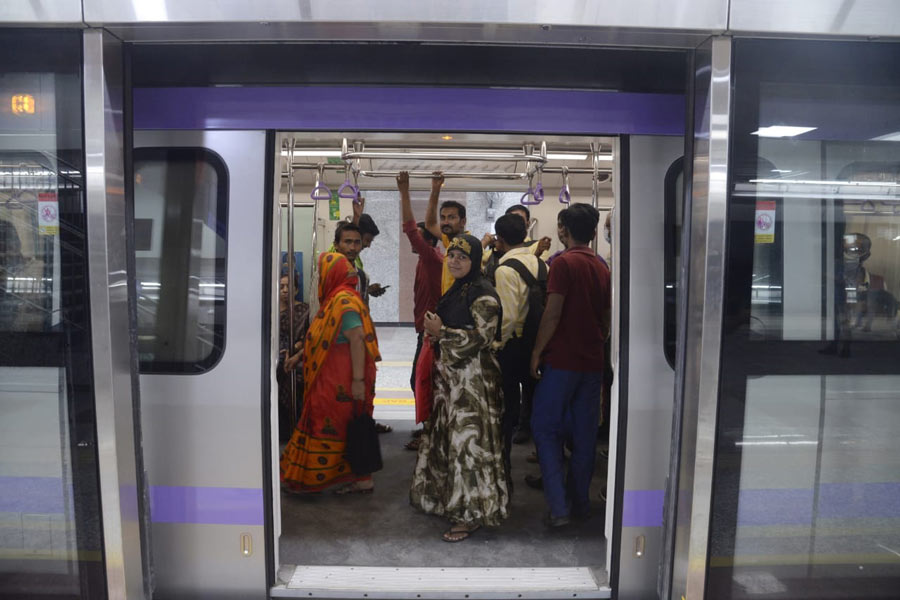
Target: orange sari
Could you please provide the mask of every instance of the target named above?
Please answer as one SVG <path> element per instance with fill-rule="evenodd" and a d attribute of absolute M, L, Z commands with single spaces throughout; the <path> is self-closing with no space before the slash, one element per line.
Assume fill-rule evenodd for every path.
<path fill-rule="evenodd" d="M 317 492 L 332 486 L 370 478 L 353 475 L 345 455 L 347 425 L 354 415 L 354 404 L 351 392 L 352 372 L 350 343 L 337 343 L 344 315 L 349 312 L 356 312 L 362 321 L 366 349 L 364 381 L 366 390 L 365 409 L 372 415 L 375 383 L 375 364 L 380 358 L 375 331 L 367 308 L 356 290 L 359 281 L 355 269 L 343 255 L 336 253 L 325 253 L 319 256 L 319 299 L 321 308 L 309 328 L 304 349 L 304 403 L 302 413 L 290 440 L 282 453 L 280 464 L 281 480 L 285 487 L 297 492 Z"/>

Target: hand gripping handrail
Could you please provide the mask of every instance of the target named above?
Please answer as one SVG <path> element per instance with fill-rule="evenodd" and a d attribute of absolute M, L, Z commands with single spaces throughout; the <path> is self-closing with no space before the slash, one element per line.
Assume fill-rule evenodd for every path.
<path fill-rule="evenodd" d="M 332 193 L 330 189 L 324 182 L 324 165 L 320 164 L 318 167 L 317 175 L 315 185 L 310 194 L 310 198 L 313 200 L 330 200 L 332 196 Z"/>

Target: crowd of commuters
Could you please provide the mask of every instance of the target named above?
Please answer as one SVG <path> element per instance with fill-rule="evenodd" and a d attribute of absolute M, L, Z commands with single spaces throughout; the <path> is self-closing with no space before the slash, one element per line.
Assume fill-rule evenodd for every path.
<path fill-rule="evenodd" d="M 590 486 L 596 460 L 610 329 L 610 272 L 605 262 L 590 248 L 599 226 L 599 212 L 589 204 L 573 203 L 558 214 L 558 236 L 565 249 L 544 261 L 551 239 L 531 240 L 528 235 L 530 216 L 527 206 L 513 206 L 495 222 L 494 232 L 479 240 L 466 230 L 466 206 L 454 201 L 438 202 L 444 177 L 435 172 L 424 222 L 416 222 L 411 204 L 408 173 L 398 175 L 403 230 L 418 258 L 413 288 L 414 316 L 417 344 L 410 382 L 419 405 L 427 403 L 427 417 L 406 448 L 418 451 L 409 494 L 411 506 L 425 513 L 441 516 L 450 522 L 441 539 L 459 543 L 481 527 L 497 527 L 508 515 L 513 487 L 511 445 L 533 439 L 542 476 L 526 479 L 530 486 L 543 489 L 548 509 L 543 523 L 554 529 L 591 516 Z M 368 308 L 369 298 L 381 296 L 387 288 L 367 280 L 360 254 L 380 232 L 360 201 L 354 207 L 354 219 L 338 227 L 332 248 L 318 259 L 318 293 L 320 309 L 306 329 L 302 302 L 295 318 L 295 348 L 283 341 L 282 380 L 289 382 L 294 369 L 302 400 L 302 411 L 281 456 L 282 489 L 296 493 L 318 493 L 330 488 L 339 493 L 368 493 L 375 490 L 371 473 L 354 473 L 347 456 L 347 426 L 357 414 L 372 416 L 378 343 Z M 282 312 L 287 313 L 291 305 L 282 291 Z M 377 425 L 379 433 L 391 428 Z"/>

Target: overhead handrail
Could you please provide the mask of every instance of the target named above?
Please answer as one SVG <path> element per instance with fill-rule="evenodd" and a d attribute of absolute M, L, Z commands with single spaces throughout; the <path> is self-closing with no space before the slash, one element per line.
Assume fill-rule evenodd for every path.
<path fill-rule="evenodd" d="M 444 160 L 517 162 L 522 161 L 527 162 L 546 163 L 547 159 L 546 155 L 535 154 L 524 150 L 520 152 L 466 151 L 426 151 L 414 152 L 365 150 L 362 143 L 358 141 L 354 142 L 354 149 L 350 151 L 346 138 L 342 142 L 342 160 L 347 161 L 355 159 L 426 160 Z M 525 148 L 531 148 L 530 144 Z"/>
<path fill-rule="evenodd" d="M 464 178 L 481 179 L 516 180 L 526 179 L 527 174 L 518 172 L 514 173 L 475 172 L 457 171 L 442 171 L 441 174 L 446 179 L 450 179 L 455 178 L 460 179 Z M 377 170 L 368 171 L 364 170 L 359 173 L 361 177 L 376 178 L 383 178 L 396 177 L 401 172 L 398 170 Z M 434 171 L 408 171 L 409 178 L 428 179 L 434 178 Z"/>
<path fill-rule="evenodd" d="M 310 193 L 310 198 L 313 200 L 330 200 L 332 196 L 332 192 L 324 182 L 324 165 L 320 164 L 318 168 L 314 187 Z"/>
<path fill-rule="evenodd" d="M 570 204 L 571 198 L 569 185 L 568 180 L 568 176 L 569 172 L 567 167 L 563 166 L 562 169 L 562 187 L 560 191 L 558 196 L 559 202 L 566 205 Z"/>

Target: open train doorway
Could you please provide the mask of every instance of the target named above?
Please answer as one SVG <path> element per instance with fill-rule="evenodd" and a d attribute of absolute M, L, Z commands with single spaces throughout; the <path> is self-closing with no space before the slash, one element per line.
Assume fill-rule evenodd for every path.
<path fill-rule="evenodd" d="M 308 318 L 319 312 L 317 256 L 335 247 L 335 231 L 348 222 L 374 222 L 376 233 L 352 259 L 365 271 L 369 289 L 387 290 L 368 298 L 367 306 L 376 329 L 381 358 L 375 379 L 374 418 L 378 424 L 384 468 L 372 476 L 373 493 L 341 485 L 299 494 L 272 478 L 278 582 L 272 593 L 277 596 L 346 594 L 352 597 L 375 593 L 415 597 L 449 594 L 519 594 L 536 597 L 563 591 L 582 597 L 609 598 L 608 558 L 613 500 L 608 493 L 610 445 L 615 443 L 611 414 L 618 414 L 612 359 L 603 396 L 594 474 L 591 484 L 591 519 L 557 530 L 542 523 L 547 507 L 527 417 L 520 418 L 510 453 L 509 515 L 499 527 L 483 528 L 458 545 L 441 538 L 447 521 L 412 508 L 409 494 L 417 459 L 417 416 L 410 375 L 417 352 L 413 289 L 417 259 L 403 230 L 404 208 L 397 180 L 401 172 L 409 173 L 410 205 L 415 221 L 425 222 L 430 203 L 457 202 L 465 207 L 465 229 L 489 247 L 496 220 L 510 209 L 525 208 L 528 238 L 545 246 L 534 250 L 545 260 L 565 249 L 557 230 L 557 215 L 571 203 L 584 202 L 599 209 L 599 222 L 592 248 L 606 265 L 613 265 L 611 226 L 618 193 L 619 139 L 612 137 L 466 134 L 340 133 L 286 133 L 276 136 L 273 268 L 272 308 L 281 318 L 271 320 L 281 354 L 297 353 L 307 332 Z M 287 377 L 273 347 L 271 415 L 273 474 L 284 468 L 282 454 L 303 411 L 303 376 Z M 435 198 L 435 174 L 443 178 Z M 618 343 L 619 332 L 614 330 L 612 346 Z"/>

